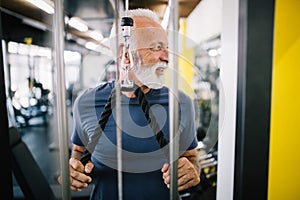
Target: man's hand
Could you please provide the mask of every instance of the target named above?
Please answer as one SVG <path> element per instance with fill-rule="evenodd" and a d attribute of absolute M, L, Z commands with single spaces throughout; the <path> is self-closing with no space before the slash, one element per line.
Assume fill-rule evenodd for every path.
<path fill-rule="evenodd" d="M 70 186 L 71 190 L 77 191 L 81 191 L 83 187 L 84 188 L 88 187 L 88 182 L 89 184 L 92 180 L 91 176 L 86 175 L 91 173 L 94 167 L 94 165 L 90 160 L 85 166 L 81 163 L 80 159 L 84 150 L 84 147 L 76 145 L 73 145 L 73 147 L 71 157 L 69 160 Z M 62 181 L 62 177 L 60 175 L 58 178 L 58 181 L 61 185 Z"/>
<path fill-rule="evenodd" d="M 70 158 L 69 162 L 70 182 L 70 186 L 71 190 L 77 191 L 81 191 L 83 188 L 87 188 L 89 183 L 92 181 L 91 177 L 85 174 L 91 173 L 92 170 L 94 166 L 92 162 L 88 162 L 84 167 L 82 164 L 79 160 L 74 158 Z M 60 175 L 58 178 L 58 181 L 61 185 L 62 181 L 62 177 Z"/>
<path fill-rule="evenodd" d="M 193 150 L 192 150 L 185 152 L 186 156 L 187 157 L 180 157 L 178 160 L 178 191 L 181 191 L 187 189 L 200 183 L 200 175 L 199 164 L 197 163 L 196 154 L 194 154 Z M 170 164 L 166 163 L 162 168 L 161 170 L 163 174 L 163 177 L 164 181 L 168 188 L 170 188 Z"/>

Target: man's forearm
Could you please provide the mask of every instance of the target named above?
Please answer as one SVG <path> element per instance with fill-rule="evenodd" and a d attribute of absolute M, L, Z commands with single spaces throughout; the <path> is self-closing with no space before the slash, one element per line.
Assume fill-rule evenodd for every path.
<path fill-rule="evenodd" d="M 73 145 L 71 154 L 71 158 L 74 158 L 80 160 L 85 149 L 85 147 L 76 145 Z"/>

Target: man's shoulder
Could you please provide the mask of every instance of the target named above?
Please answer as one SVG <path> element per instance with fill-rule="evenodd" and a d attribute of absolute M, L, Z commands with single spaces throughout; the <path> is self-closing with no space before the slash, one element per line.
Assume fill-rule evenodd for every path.
<path fill-rule="evenodd" d="M 97 86 L 92 88 L 88 88 L 84 90 L 83 91 L 81 95 L 79 96 L 86 96 L 98 94 L 110 93 L 114 86 L 114 85 L 115 84 L 111 83 L 105 82 L 107 83 L 102 83 Z"/>
<path fill-rule="evenodd" d="M 94 88 L 94 89 L 97 94 L 101 94 L 104 95 L 106 93 L 110 94 L 112 89 L 114 88 L 114 82 L 105 82 L 101 84 Z"/>
<path fill-rule="evenodd" d="M 103 83 L 95 87 L 91 88 L 84 89 L 78 96 L 76 99 L 77 103 L 81 102 L 91 101 L 89 100 L 95 101 L 96 98 L 104 98 L 106 99 L 109 94 L 110 94 L 113 87 L 113 83 Z"/>
<path fill-rule="evenodd" d="M 189 96 L 184 92 L 180 90 L 179 89 L 179 94 L 178 94 L 180 99 L 187 100 L 191 100 L 191 97 Z"/>

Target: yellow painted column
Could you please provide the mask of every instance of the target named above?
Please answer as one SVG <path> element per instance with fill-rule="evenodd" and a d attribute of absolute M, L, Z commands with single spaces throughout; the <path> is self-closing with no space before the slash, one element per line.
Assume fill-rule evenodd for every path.
<path fill-rule="evenodd" d="M 268 195 L 269 200 L 300 200 L 300 149 L 299 151 L 300 142 L 300 63 L 300 0 L 276 0 L 275 4 L 274 37 L 274 48 L 273 71 L 272 94 L 271 117 L 271 122 L 270 145 Z"/>
<path fill-rule="evenodd" d="M 193 70 L 194 63 L 194 50 L 193 48 L 189 48 L 187 44 L 186 29 L 186 20 L 185 18 L 181 18 L 179 22 L 180 22 L 180 29 L 178 33 L 178 89 L 182 91 L 192 98 L 193 100 L 195 96 L 194 93 L 193 85 L 194 69 Z M 168 86 L 170 85 L 169 74 L 169 70 L 167 70 L 166 77 L 165 85 Z"/>
<path fill-rule="evenodd" d="M 186 93 L 188 95 L 193 99 L 194 97 L 194 93 L 192 84 L 194 75 L 193 71 L 194 57 L 194 53 L 193 48 L 188 48 L 187 44 L 186 29 L 186 19 L 182 18 L 181 20 L 180 18 L 180 29 L 179 36 L 180 40 L 179 44 L 181 44 L 179 48 L 180 49 L 178 58 L 179 82 L 179 89 Z"/>

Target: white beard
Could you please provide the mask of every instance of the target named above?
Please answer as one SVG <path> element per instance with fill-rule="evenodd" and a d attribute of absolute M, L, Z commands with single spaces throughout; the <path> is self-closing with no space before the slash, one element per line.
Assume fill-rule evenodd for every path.
<path fill-rule="evenodd" d="M 165 82 L 165 72 L 162 72 L 161 76 L 156 73 L 156 70 L 164 70 L 167 68 L 167 64 L 164 62 L 160 62 L 150 67 L 141 66 L 141 65 L 136 69 L 135 74 L 136 78 L 144 85 L 145 85 L 150 88 L 155 89 L 159 89 L 163 87 Z M 160 68 L 162 69 L 157 69 Z"/>

